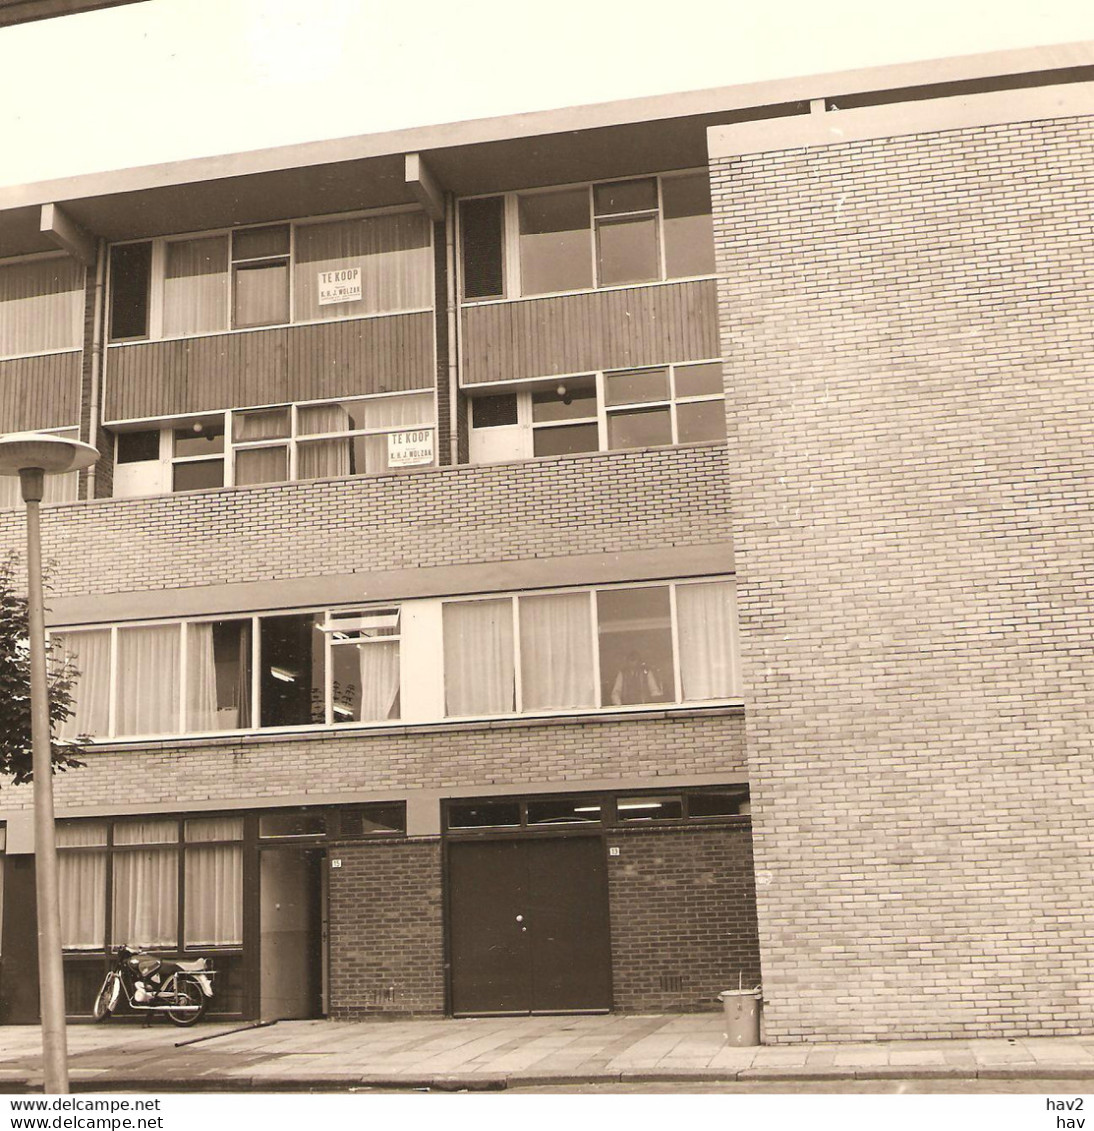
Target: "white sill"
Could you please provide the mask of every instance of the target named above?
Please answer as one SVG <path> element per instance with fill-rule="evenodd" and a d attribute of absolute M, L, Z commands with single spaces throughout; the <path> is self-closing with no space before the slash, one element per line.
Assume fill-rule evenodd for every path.
<path fill-rule="evenodd" d="M 418 721 L 394 720 L 370 723 L 355 722 L 327 725 L 322 724 L 172 735 L 117 737 L 94 740 L 85 747 L 87 753 L 118 748 L 127 750 L 146 748 L 165 749 L 180 746 L 250 745 L 302 739 L 329 741 L 356 735 L 363 738 L 372 735 L 401 736 L 471 730 L 490 730 L 544 726 L 615 723 L 649 719 L 653 720 L 718 715 L 741 715 L 744 707 L 742 698 L 687 703 L 603 708 L 591 708 L 583 712 L 563 712 L 472 717 L 468 716 L 439 720 Z"/>
<path fill-rule="evenodd" d="M 526 302 L 563 297 L 597 294 L 618 291 L 661 287 L 683 283 L 716 280 L 719 276 L 715 273 L 694 276 L 687 276 L 586 288 L 508 297 L 495 297 L 479 299 L 461 299 L 460 307 L 465 308 Z"/>

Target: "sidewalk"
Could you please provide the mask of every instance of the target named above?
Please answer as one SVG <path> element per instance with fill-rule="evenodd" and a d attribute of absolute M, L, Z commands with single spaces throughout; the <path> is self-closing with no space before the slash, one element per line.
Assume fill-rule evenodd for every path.
<path fill-rule="evenodd" d="M 291 1021 L 240 1031 L 238 1024 L 206 1024 L 183 1030 L 158 1021 L 149 1027 L 113 1020 L 101 1026 L 78 1025 L 68 1028 L 71 1082 L 74 1092 L 121 1088 L 140 1091 L 309 1091 L 370 1087 L 492 1090 L 569 1083 L 748 1081 L 836 1081 L 840 1080 L 1069 1078 L 1094 1080 L 1094 1035 L 1083 1037 L 918 1041 L 727 1048 L 721 1014 L 676 1015 L 618 1015 L 364 1022 Z M 0 1027 L 0 1093 L 41 1089 L 40 1034 L 37 1027 Z"/>

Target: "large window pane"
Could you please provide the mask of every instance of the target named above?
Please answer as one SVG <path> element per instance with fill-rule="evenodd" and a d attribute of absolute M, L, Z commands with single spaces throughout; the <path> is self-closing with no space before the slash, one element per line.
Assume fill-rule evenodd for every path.
<path fill-rule="evenodd" d="M 344 317 L 357 314 L 427 309 L 433 306 L 433 270 L 429 219 L 418 211 L 302 225 L 296 227 L 294 316 L 297 321 Z M 329 272 L 348 272 L 350 277 L 339 301 L 328 301 L 333 297 L 322 277 Z"/>
<path fill-rule="evenodd" d="M 138 849 L 113 853 L 113 907 L 112 938 L 115 944 L 127 944 L 136 948 L 155 946 L 178 945 L 178 863 L 177 848 L 165 849 Z"/>
<path fill-rule="evenodd" d="M 670 409 L 665 407 L 625 412 L 614 412 L 608 415 L 608 445 L 611 450 L 672 444 Z"/>
<path fill-rule="evenodd" d="M 682 444 L 726 439 L 726 429 L 725 406 L 722 399 L 679 404 L 677 408 L 678 442 Z"/>
<path fill-rule="evenodd" d="M 190 843 L 186 849 L 184 863 L 184 937 L 187 946 L 210 945 L 242 945 L 242 844 L 196 844 Z M 243 834 L 242 818 L 220 817 L 188 820 L 185 825 L 188 842 L 241 841 Z"/>
<path fill-rule="evenodd" d="M 219 331 L 227 328 L 228 267 L 228 236 L 216 236 L 167 243 L 163 303 L 163 333 L 169 335 Z"/>
<path fill-rule="evenodd" d="M 656 215 L 650 215 L 597 221 L 598 282 L 602 287 L 655 280 L 660 277 L 658 240 Z"/>
<path fill-rule="evenodd" d="M 252 264 L 235 265 L 234 277 L 233 325 L 238 328 L 283 324 L 288 322 L 288 261 L 259 262 Z"/>
<path fill-rule="evenodd" d="M 0 265 L 0 357 L 43 352 L 80 346 L 83 318 L 83 270 L 73 258 L 63 256 Z"/>
<path fill-rule="evenodd" d="M 380 721 L 399 718 L 400 704 L 400 654 L 398 641 L 375 640 L 361 643 L 343 642 L 332 646 L 333 683 L 332 698 L 333 722 L 364 721 Z"/>
<path fill-rule="evenodd" d="M 708 175 L 704 172 L 678 177 L 667 177 L 662 179 L 662 194 L 664 213 L 664 233 L 666 278 L 676 278 L 712 274 L 715 270 L 715 257 L 709 183 Z"/>
<path fill-rule="evenodd" d="M 677 609 L 679 624 L 680 666 L 683 699 L 687 700 L 720 698 L 732 695 L 735 689 L 735 659 L 733 586 L 729 581 L 678 585 L 677 590 Z"/>
<path fill-rule="evenodd" d="M 592 638 L 589 597 L 587 592 L 523 597 L 519 601 L 523 710 L 590 707 L 595 705 Z"/>
<path fill-rule="evenodd" d="M 65 948 L 96 949 L 104 946 L 107 860 L 107 822 L 71 822 L 59 821 L 56 828 L 58 855 L 62 944 Z M 86 850 L 89 846 L 102 846 L 102 851 Z M 86 848 L 78 852 L 63 851 L 75 847 Z"/>
<path fill-rule="evenodd" d="M 251 725 L 251 623 L 248 619 L 188 624 L 187 659 L 188 666 L 186 730 L 192 732 L 229 730 L 246 728 Z"/>
<path fill-rule="evenodd" d="M 502 714 L 515 711 L 512 603 L 509 599 L 445 603 L 443 615 L 446 714 L 453 716 Z"/>
<path fill-rule="evenodd" d="M 593 418 L 597 416 L 596 388 L 595 379 L 591 377 L 566 379 L 553 388 L 537 391 L 532 394 L 533 423 Z"/>
<path fill-rule="evenodd" d="M 460 208 L 461 257 L 464 298 L 501 297 L 504 293 L 503 260 L 503 237 L 504 197 L 495 197 L 461 201 Z"/>
<path fill-rule="evenodd" d="M 181 679 L 180 624 L 120 629 L 117 636 L 118 646 L 116 701 L 116 734 L 121 735 L 149 735 L 178 733 L 180 729 L 179 710 L 179 691 Z"/>
<path fill-rule="evenodd" d="M 722 396 L 724 392 L 723 381 L 723 367 L 720 361 L 689 365 L 682 365 L 675 367 L 675 389 L 677 397 L 686 397 L 706 395 L 715 395 Z"/>
<path fill-rule="evenodd" d="M 633 371 L 610 373 L 605 375 L 605 403 L 610 406 L 656 401 L 664 401 L 669 399 L 669 386 L 667 369 L 646 369 Z"/>
<path fill-rule="evenodd" d="M 602 701 L 606 706 L 670 701 L 674 695 L 670 599 L 668 587 L 646 587 L 633 589 L 600 591 L 597 596 Z"/>
<path fill-rule="evenodd" d="M 311 615 L 263 617 L 260 622 L 261 686 L 261 727 L 303 725 L 325 722 L 324 653 L 323 635 Z"/>
<path fill-rule="evenodd" d="M 111 635 L 108 630 L 79 631 L 68 630 L 60 636 L 60 651 L 71 658 L 78 673 L 74 688 L 74 714 L 58 728 L 59 736 L 68 740 L 79 736 L 104 737 L 108 735 L 110 682 Z"/>
<path fill-rule="evenodd" d="M 289 478 L 288 449 L 282 445 L 274 447 L 246 448 L 237 450 L 235 454 L 235 482 L 236 486 L 283 482 Z"/>
<path fill-rule="evenodd" d="M 522 293 L 529 295 L 588 288 L 593 286 L 588 190 L 580 188 L 522 196 L 518 199 Z"/>
<path fill-rule="evenodd" d="M 149 331 L 149 316 L 152 246 L 150 242 L 112 246 L 110 256 L 110 339 L 115 340 L 147 337 Z"/>
<path fill-rule="evenodd" d="M 533 454 L 538 457 L 545 456 L 574 454 L 598 450 L 599 444 L 598 426 L 594 423 L 536 428 L 533 437 Z"/>

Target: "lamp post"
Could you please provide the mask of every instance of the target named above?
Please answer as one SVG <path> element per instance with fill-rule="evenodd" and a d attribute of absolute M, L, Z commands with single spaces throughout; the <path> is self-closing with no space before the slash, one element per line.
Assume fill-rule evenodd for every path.
<path fill-rule="evenodd" d="M 31 710 L 37 916 L 40 1002 L 43 1048 L 44 1093 L 68 1093 L 68 1079 L 58 873 L 53 807 L 51 741 L 46 661 L 39 505 L 43 496 L 45 475 L 77 471 L 89 467 L 98 457 L 98 451 L 90 445 L 53 435 L 30 432 L 0 436 L 0 474 L 19 476 L 27 514 L 28 621 L 31 669 Z"/>

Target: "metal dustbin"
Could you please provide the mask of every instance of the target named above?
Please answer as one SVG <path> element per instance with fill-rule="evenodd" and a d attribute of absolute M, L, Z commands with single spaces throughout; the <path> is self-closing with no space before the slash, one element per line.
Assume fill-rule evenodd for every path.
<path fill-rule="evenodd" d="M 727 1043 L 731 1046 L 742 1047 L 760 1045 L 760 1017 L 762 1006 L 762 988 L 757 986 L 752 989 L 724 990 L 718 996 L 718 1000 L 722 1002 L 725 1014 Z"/>

